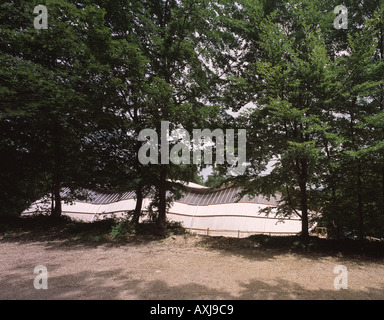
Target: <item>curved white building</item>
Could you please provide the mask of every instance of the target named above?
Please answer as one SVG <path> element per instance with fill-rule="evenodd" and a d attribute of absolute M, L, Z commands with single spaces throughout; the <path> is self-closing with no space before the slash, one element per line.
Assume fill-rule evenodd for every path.
<path fill-rule="evenodd" d="M 281 235 L 298 234 L 301 230 L 301 220 L 297 218 L 286 219 L 278 218 L 272 213 L 267 215 L 259 210 L 276 205 L 276 199 L 269 200 L 260 196 L 253 198 L 244 195 L 240 200 L 237 196 L 241 188 L 226 187 L 216 190 L 193 184 L 188 184 L 188 190 L 182 198 L 174 202 L 167 214 L 168 219 L 181 222 L 185 228 L 193 232 L 201 234 L 240 237 L 246 237 L 252 234 L 262 234 Z M 91 196 L 89 201 L 75 201 L 71 204 L 62 204 L 62 213 L 73 218 L 88 221 L 93 221 L 113 214 L 117 217 L 124 216 L 127 211 L 134 210 L 136 202 L 134 192 L 120 193 L 103 193 L 90 191 Z M 147 211 L 152 199 L 146 197 L 143 202 L 143 212 Z M 36 211 L 36 206 L 32 206 L 26 213 Z"/>

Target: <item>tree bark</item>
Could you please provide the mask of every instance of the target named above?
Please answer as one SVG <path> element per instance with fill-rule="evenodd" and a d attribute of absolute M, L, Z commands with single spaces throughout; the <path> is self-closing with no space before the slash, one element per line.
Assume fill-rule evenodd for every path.
<path fill-rule="evenodd" d="M 136 204 L 134 214 L 132 218 L 132 222 L 134 226 L 137 226 L 139 222 L 140 215 L 142 210 L 143 196 L 143 192 L 142 187 L 140 184 L 136 190 Z"/>
<path fill-rule="evenodd" d="M 54 121 L 53 139 L 54 143 L 54 153 L 53 158 L 54 162 L 53 175 L 53 185 L 54 205 L 53 209 L 51 213 L 52 217 L 60 217 L 62 213 L 61 198 L 61 168 L 62 170 L 61 161 L 61 156 L 60 147 L 61 149 L 60 140 L 60 133 L 59 124 L 57 118 Z"/>
<path fill-rule="evenodd" d="M 62 213 L 61 198 L 61 182 L 55 179 L 54 194 L 54 206 L 52 214 L 52 217 L 60 217 Z"/>
<path fill-rule="evenodd" d="M 380 54 L 379 56 L 381 61 L 383 60 L 384 54 L 384 32 L 381 28 L 380 31 L 380 38 L 379 36 L 380 42 Z M 382 213 L 384 216 L 384 164 L 382 164 L 382 179 L 381 183 L 382 193 Z M 384 98 L 382 94 L 381 93 L 379 104 L 380 110 L 381 112 L 384 108 Z M 382 92 L 383 90 L 383 86 L 381 83 L 380 88 Z M 383 130 L 383 136 L 384 134 L 384 128 Z"/>
<path fill-rule="evenodd" d="M 301 235 L 306 241 L 309 237 L 309 227 L 308 210 L 308 206 L 307 183 L 307 174 L 308 166 L 306 158 L 296 159 L 296 172 L 298 175 L 298 182 L 300 190 L 300 204 L 301 216 L 302 226 Z"/>
<path fill-rule="evenodd" d="M 158 230 L 160 234 L 164 234 L 165 233 L 166 225 L 166 174 L 167 174 L 165 165 L 160 165 L 160 174 L 159 193 L 159 197 L 158 218 L 157 222 L 158 228 Z"/>
<path fill-rule="evenodd" d="M 363 203 L 361 190 L 362 190 L 361 171 L 361 167 L 359 163 L 358 165 L 358 170 L 357 175 L 358 173 L 357 182 L 357 193 L 358 207 L 359 225 L 359 229 L 358 231 L 359 235 L 359 239 L 362 240 L 364 235 L 364 226 L 363 207 Z"/>
<path fill-rule="evenodd" d="M 382 214 L 384 217 L 384 163 L 382 166 L 382 179 L 381 183 L 382 195 Z"/>
<path fill-rule="evenodd" d="M 300 201 L 301 207 L 301 215 L 302 227 L 301 236 L 306 239 L 309 237 L 309 230 L 308 209 L 308 201 L 307 190 L 305 181 L 301 181 L 299 185 L 300 189 L 300 193 L 301 197 Z"/>

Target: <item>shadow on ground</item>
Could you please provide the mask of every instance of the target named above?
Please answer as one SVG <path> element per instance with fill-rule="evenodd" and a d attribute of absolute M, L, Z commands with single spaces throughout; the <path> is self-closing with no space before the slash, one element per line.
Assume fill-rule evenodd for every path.
<path fill-rule="evenodd" d="M 276 278 L 273 283 L 268 283 L 259 279 L 254 278 L 248 281 L 239 283 L 240 290 L 236 293 L 210 288 L 204 285 L 193 282 L 172 286 L 161 280 L 153 280 L 149 281 L 127 278 L 122 269 L 112 269 L 108 271 L 83 271 L 62 276 L 50 275 L 48 282 L 48 289 L 33 289 L 33 278 L 27 279 L 21 279 L 9 276 L 2 283 L 2 289 L 0 293 L 0 299 L 5 300 L 11 299 L 58 300 L 70 300 L 74 299 L 91 300 L 117 300 L 121 299 L 132 300 L 238 300 L 284 300 L 299 299 L 303 300 L 310 299 L 335 300 L 340 299 L 384 299 L 384 287 L 380 289 L 374 288 L 364 288 L 363 290 L 347 289 L 342 290 L 330 289 L 309 290 L 298 284 L 281 278 Z"/>
<path fill-rule="evenodd" d="M 263 258 L 261 257 L 269 258 L 285 254 L 296 254 L 309 259 L 317 260 L 328 256 L 335 257 L 374 262 L 382 262 L 384 258 L 384 243 L 368 242 L 369 241 L 361 242 L 347 239 L 339 240 L 322 239 L 315 237 L 310 237 L 307 241 L 303 241 L 299 236 L 279 236 L 258 235 L 245 238 L 235 238 L 219 237 L 201 236 L 197 245 L 212 250 L 216 250 L 226 254 L 233 254 L 252 259 L 256 257 Z"/>
<path fill-rule="evenodd" d="M 170 227 L 167 237 L 153 235 L 153 224 L 142 224 L 140 232 L 130 233 L 124 233 L 121 238 L 116 239 L 110 236 L 111 227 L 116 226 L 116 221 L 110 220 L 103 220 L 92 223 L 76 222 L 64 217 L 56 220 L 46 216 L 37 216 L 35 217 L 21 218 L 5 221 L 0 221 L 0 242 L 15 242 L 22 243 L 41 242 L 46 243 L 47 248 L 68 250 L 82 248 L 94 248 L 99 246 L 110 247 L 171 244 L 188 247 L 199 247 L 220 252 L 225 255 L 234 255 L 255 260 L 272 259 L 277 256 L 285 254 L 297 254 L 310 259 L 320 259 L 328 256 L 354 259 L 374 262 L 384 260 L 384 243 L 361 242 L 352 240 L 329 240 L 312 237 L 305 243 L 299 236 L 277 236 L 257 235 L 246 238 L 238 238 L 203 236 L 197 236 L 183 232 L 178 225 Z M 167 241 L 175 237 L 176 241 Z"/>

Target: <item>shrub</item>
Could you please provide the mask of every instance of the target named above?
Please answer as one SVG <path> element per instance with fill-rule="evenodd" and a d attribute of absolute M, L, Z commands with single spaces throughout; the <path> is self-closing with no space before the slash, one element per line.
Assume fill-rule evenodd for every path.
<path fill-rule="evenodd" d="M 118 240 L 121 239 L 130 233 L 134 233 L 134 231 L 129 225 L 126 221 L 122 221 L 112 226 L 110 233 L 110 236 L 114 239 Z"/>
<path fill-rule="evenodd" d="M 167 227 L 168 233 L 172 235 L 175 234 L 182 234 L 186 233 L 186 231 L 182 223 L 182 222 L 177 221 L 173 221 L 167 220 Z"/>

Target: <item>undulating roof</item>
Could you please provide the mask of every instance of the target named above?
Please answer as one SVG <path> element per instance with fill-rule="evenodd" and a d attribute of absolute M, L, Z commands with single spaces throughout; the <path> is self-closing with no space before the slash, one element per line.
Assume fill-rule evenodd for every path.
<path fill-rule="evenodd" d="M 242 203 L 254 203 L 275 205 L 278 199 L 274 198 L 268 199 L 262 196 L 256 196 L 252 198 L 247 195 L 244 196 L 239 199 L 238 195 L 241 191 L 241 187 L 229 187 L 216 190 L 210 189 L 203 189 L 203 192 L 195 188 L 188 188 L 188 191 L 177 201 L 190 205 L 207 205 L 218 204 L 233 203 L 237 202 Z M 135 192 L 133 191 L 121 193 L 113 192 L 102 192 L 89 190 L 87 191 L 89 198 L 86 202 L 94 204 L 106 204 L 135 198 Z"/>

